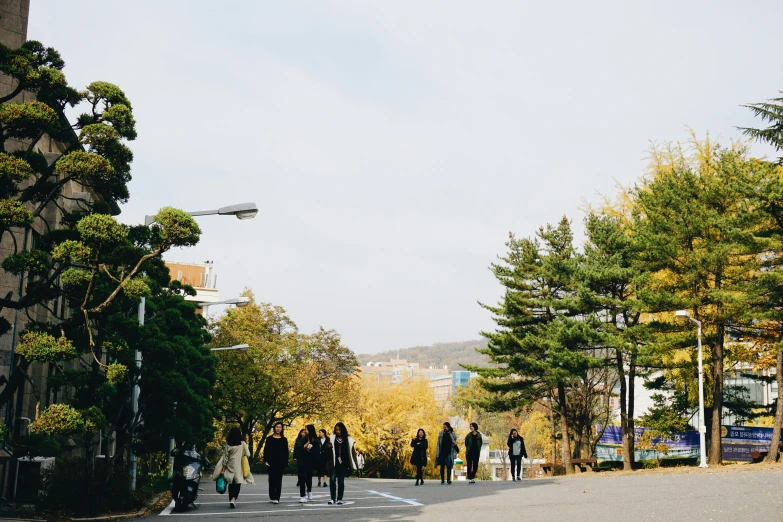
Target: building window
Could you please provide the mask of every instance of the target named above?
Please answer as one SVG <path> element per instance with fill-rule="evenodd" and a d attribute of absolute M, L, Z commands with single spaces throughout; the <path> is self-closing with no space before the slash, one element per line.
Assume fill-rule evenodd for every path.
<path fill-rule="evenodd" d="M 177 277 L 177 281 L 178 281 L 182 282 L 183 272 L 182 270 L 178 270 Z"/>

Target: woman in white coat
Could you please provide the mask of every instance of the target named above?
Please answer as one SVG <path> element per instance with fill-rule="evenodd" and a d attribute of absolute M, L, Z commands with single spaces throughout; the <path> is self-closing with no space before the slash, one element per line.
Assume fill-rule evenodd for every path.
<path fill-rule="evenodd" d="M 358 466 L 356 458 L 355 446 L 355 441 L 348 434 L 346 427 L 342 422 L 338 422 L 334 428 L 334 434 L 329 438 L 332 446 L 333 466 L 330 478 L 330 489 L 331 499 L 327 504 L 343 505 L 344 481 L 346 475 L 350 474 L 351 470 L 357 470 Z"/>
<path fill-rule="evenodd" d="M 254 484 L 254 478 L 249 472 L 247 476 L 243 476 L 242 465 L 242 456 L 250 457 L 251 456 L 248 446 L 244 441 L 239 427 L 232 427 L 229 433 L 223 449 L 222 455 L 216 467 L 212 478 L 216 480 L 222 472 L 228 484 L 228 488 L 230 508 L 235 508 L 235 501 L 237 500 L 240 490 L 241 484 Z"/>

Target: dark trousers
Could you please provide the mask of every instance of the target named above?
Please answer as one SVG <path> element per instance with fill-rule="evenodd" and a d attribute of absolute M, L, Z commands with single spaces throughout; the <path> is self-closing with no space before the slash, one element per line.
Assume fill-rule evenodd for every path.
<path fill-rule="evenodd" d="M 442 483 L 445 480 L 449 482 L 451 482 L 451 478 L 452 470 L 453 465 L 449 464 L 450 465 L 441 465 L 440 470 L 440 475 Z M 444 471 L 446 471 L 447 469 L 446 477 L 444 480 Z"/>
<path fill-rule="evenodd" d="M 422 480 L 423 482 L 423 466 L 421 465 L 417 465 L 416 468 L 416 479 L 418 480 Z"/>
<path fill-rule="evenodd" d="M 341 466 L 336 466 L 332 471 L 329 484 L 331 497 L 332 500 L 343 500 L 344 489 L 345 469 Z"/>
<path fill-rule="evenodd" d="M 511 465 L 511 471 L 512 477 L 520 478 L 521 465 L 522 459 L 522 455 L 510 455 Z M 516 473 L 513 471 L 516 467 Z"/>
<path fill-rule="evenodd" d="M 479 453 L 468 454 L 466 458 L 467 460 L 467 476 L 468 480 L 474 480 L 477 473 L 479 461 Z"/>
<path fill-rule="evenodd" d="M 312 491 L 312 485 L 313 471 L 312 467 L 308 466 L 300 466 L 298 469 L 298 476 L 300 492 L 300 497 L 305 497 L 307 493 Z"/>
<path fill-rule="evenodd" d="M 275 500 L 279 501 L 281 496 L 283 474 L 283 470 L 269 470 L 268 476 L 269 486 L 269 496 L 270 500 Z"/>
<path fill-rule="evenodd" d="M 228 490 L 229 500 L 236 500 L 238 497 L 240 491 L 241 485 L 242 484 L 234 483 L 230 483 L 228 486 Z"/>

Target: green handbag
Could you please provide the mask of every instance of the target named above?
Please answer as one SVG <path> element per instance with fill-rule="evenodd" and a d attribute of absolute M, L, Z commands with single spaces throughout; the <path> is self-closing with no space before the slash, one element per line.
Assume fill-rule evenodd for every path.
<path fill-rule="evenodd" d="M 223 473 L 221 473 L 218 477 L 216 481 L 216 490 L 218 494 L 223 494 L 226 492 L 227 488 L 227 481 L 225 478 Z"/>

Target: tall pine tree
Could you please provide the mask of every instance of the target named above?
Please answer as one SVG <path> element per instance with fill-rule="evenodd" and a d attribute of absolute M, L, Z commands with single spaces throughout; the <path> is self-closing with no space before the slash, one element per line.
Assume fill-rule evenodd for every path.
<path fill-rule="evenodd" d="M 529 404 L 547 397 L 552 398 L 551 407 L 559 414 L 562 437 L 563 464 L 568 473 L 572 472 L 569 415 L 568 390 L 572 384 L 584 378 L 589 368 L 600 365 L 601 360 L 591 355 L 590 348 L 596 336 L 596 326 L 580 313 L 576 293 L 575 276 L 578 270 L 578 255 L 573 246 L 573 235 L 569 221 L 564 217 L 556 226 L 548 225 L 539 229 L 534 239 L 518 239 L 512 234 L 507 244 L 508 252 L 499 263 L 492 264 L 491 269 L 506 291 L 497 306 L 482 305 L 491 312 L 498 327 L 494 332 L 482 332 L 489 341 L 487 349 L 483 350 L 498 367 L 488 368 L 470 368 L 480 373 L 482 385 L 491 391 L 498 392 L 501 401 L 494 405 L 500 409 L 509 408 L 508 398 L 517 403 Z"/>
<path fill-rule="evenodd" d="M 682 308 L 691 310 L 694 317 L 702 322 L 707 361 L 712 370 L 712 389 L 704 391 L 712 396 L 712 411 L 705 420 L 710 440 L 708 454 L 709 464 L 721 463 L 721 423 L 724 401 L 724 367 L 728 359 L 727 328 L 742 321 L 747 309 L 747 290 L 758 261 L 759 246 L 753 234 L 758 225 L 758 215 L 748 206 L 742 181 L 754 166 L 741 149 L 724 149 L 709 141 L 694 142 L 695 155 L 690 156 L 677 149 L 654 155 L 654 165 L 650 177 L 635 191 L 634 230 L 641 245 L 642 259 L 653 274 L 647 289 L 646 301 L 653 311 L 671 311 Z"/>

